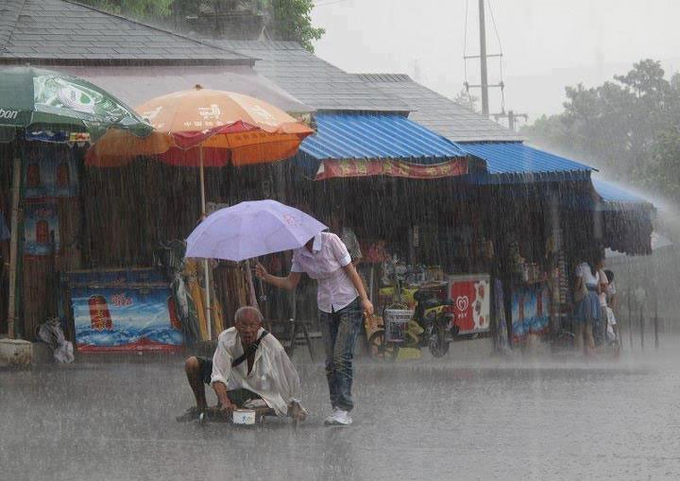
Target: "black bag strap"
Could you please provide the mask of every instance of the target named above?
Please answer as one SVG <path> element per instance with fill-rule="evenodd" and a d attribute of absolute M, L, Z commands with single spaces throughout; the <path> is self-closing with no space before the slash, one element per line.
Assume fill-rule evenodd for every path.
<path fill-rule="evenodd" d="M 243 354 L 232 362 L 231 366 L 234 368 L 238 366 L 244 362 L 250 355 L 254 354 L 259 347 L 261 340 L 270 333 L 264 329 L 263 332 L 258 339 L 251 344 L 245 349 Z"/>

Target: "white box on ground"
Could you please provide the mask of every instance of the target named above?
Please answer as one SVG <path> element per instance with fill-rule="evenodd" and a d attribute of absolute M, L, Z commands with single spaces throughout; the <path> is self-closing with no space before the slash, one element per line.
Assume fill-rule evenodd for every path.
<path fill-rule="evenodd" d="M 256 413 L 255 410 L 248 410 L 238 409 L 233 411 L 232 419 L 234 424 L 240 424 L 251 425 L 255 424 Z"/>
<path fill-rule="evenodd" d="M 8 339 L 0 339 L 0 367 L 11 366 L 30 366 L 32 362 L 32 343 L 24 340 Z"/>

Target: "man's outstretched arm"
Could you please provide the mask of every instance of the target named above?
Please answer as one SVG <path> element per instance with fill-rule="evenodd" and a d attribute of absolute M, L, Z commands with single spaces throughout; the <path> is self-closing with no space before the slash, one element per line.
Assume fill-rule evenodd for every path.
<path fill-rule="evenodd" d="M 218 398 L 219 403 L 221 411 L 232 411 L 235 407 L 228 397 L 227 392 L 227 387 L 223 382 L 219 381 L 215 381 L 211 384 Z"/>
<path fill-rule="evenodd" d="M 219 341 L 213 357 L 213 368 L 211 376 L 211 385 L 217 396 L 220 405 L 223 410 L 229 410 L 233 409 L 233 406 L 227 395 L 227 381 L 231 373 L 231 366 L 232 358 L 223 345 L 221 341 Z"/>

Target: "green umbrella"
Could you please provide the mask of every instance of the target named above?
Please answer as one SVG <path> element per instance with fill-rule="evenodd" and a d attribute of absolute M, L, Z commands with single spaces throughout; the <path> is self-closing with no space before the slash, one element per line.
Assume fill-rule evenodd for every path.
<path fill-rule="evenodd" d="M 76 133 L 85 132 L 96 140 L 110 128 L 122 129 L 136 136 L 147 136 L 154 129 L 129 107 L 109 93 L 82 79 L 57 72 L 29 67 L 13 67 L 0 70 L 0 137 L 6 141 L 16 139 L 17 153 L 13 168 L 14 172 L 12 210 L 12 231 L 10 259 L 10 279 L 8 321 L 9 335 L 14 338 L 14 328 L 18 282 L 17 268 L 20 243 L 18 213 L 21 188 L 21 157 L 22 147 L 27 131 L 46 130 Z"/>
<path fill-rule="evenodd" d="M 124 129 L 138 136 L 148 135 L 154 129 L 132 109 L 112 95 L 93 84 L 77 77 L 57 72 L 29 67 L 14 67 L 0 70 L 0 126 L 21 129 L 29 127 L 34 128 L 43 126 L 47 128 L 89 132 L 95 139 L 111 127 Z"/>

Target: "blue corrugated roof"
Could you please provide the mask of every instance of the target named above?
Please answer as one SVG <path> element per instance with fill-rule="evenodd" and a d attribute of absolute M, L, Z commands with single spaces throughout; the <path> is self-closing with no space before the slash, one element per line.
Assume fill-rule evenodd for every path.
<path fill-rule="evenodd" d="M 652 203 L 645 199 L 616 184 L 599 179 L 593 178 L 592 181 L 594 188 L 603 201 L 607 203 L 626 204 L 636 204 L 644 206 L 653 207 Z"/>
<path fill-rule="evenodd" d="M 367 159 L 396 159 L 423 164 L 438 163 L 451 158 L 468 156 L 458 145 L 401 115 L 341 113 L 336 114 L 318 113 L 315 117 L 318 132 L 304 140 L 300 148 L 303 152 L 318 160 Z"/>
<path fill-rule="evenodd" d="M 481 183 L 489 183 L 519 180 L 555 180 L 588 178 L 593 168 L 584 164 L 553 154 L 530 147 L 520 142 L 486 142 L 484 143 L 460 143 L 459 145 L 466 151 L 485 160 L 487 164 L 488 174 L 475 176 L 475 180 Z"/>

